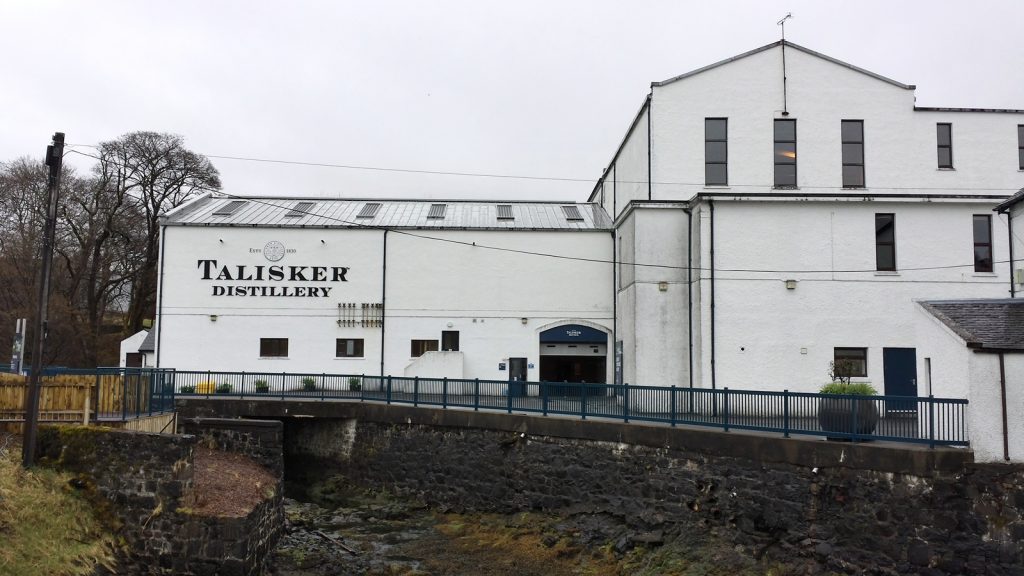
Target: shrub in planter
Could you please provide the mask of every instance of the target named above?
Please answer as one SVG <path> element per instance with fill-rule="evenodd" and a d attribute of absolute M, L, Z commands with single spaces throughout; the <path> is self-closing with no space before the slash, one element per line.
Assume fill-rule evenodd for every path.
<path fill-rule="evenodd" d="M 357 391 L 361 390 L 361 379 L 357 377 L 350 377 L 348 380 L 349 390 L 353 391 Z"/>
<path fill-rule="evenodd" d="M 876 402 L 870 398 L 855 398 L 859 396 L 876 396 L 877 392 L 874 387 L 867 383 L 851 383 L 849 374 L 853 371 L 849 367 L 830 362 L 829 374 L 834 380 L 821 388 L 819 393 L 836 397 L 824 396 L 819 401 L 818 420 L 822 431 L 849 434 L 871 434 L 875 430 L 879 417 Z"/>
<path fill-rule="evenodd" d="M 313 391 L 317 389 L 316 380 L 312 377 L 305 377 L 301 379 L 303 390 L 308 391 Z"/>
<path fill-rule="evenodd" d="M 196 385 L 183 385 L 180 389 L 180 393 L 185 394 L 191 394 L 195 393 L 196 389 Z"/>
<path fill-rule="evenodd" d="M 254 381 L 254 387 L 256 393 L 269 393 L 269 385 L 267 381 L 262 379 Z"/>
<path fill-rule="evenodd" d="M 233 388 L 232 384 L 228 383 L 227 381 L 216 386 L 215 392 L 219 394 L 223 394 L 230 393 Z"/>

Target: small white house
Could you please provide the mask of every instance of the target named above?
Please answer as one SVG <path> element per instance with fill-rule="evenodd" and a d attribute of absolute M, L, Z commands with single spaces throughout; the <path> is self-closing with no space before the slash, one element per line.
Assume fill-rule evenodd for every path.
<path fill-rule="evenodd" d="M 155 334 L 150 330 L 142 330 L 124 339 L 120 345 L 120 359 L 119 366 L 132 368 L 137 367 L 151 367 L 155 365 L 153 361 L 154 341 Z"/>

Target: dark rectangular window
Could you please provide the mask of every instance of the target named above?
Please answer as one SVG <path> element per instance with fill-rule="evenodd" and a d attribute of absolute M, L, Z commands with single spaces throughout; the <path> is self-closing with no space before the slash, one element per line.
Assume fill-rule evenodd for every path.
<path fill-rule="evenodd" d="M 428 212 L 427 219 L 444 219 L 445 217 L 447 204 L 432 204 Z"/>
<path fill-rule="evenodd" d="M 991 215 L 973 215 L 973 222 L 974 268 L 976 272 L 993 272 L 993 267 Z"/>
<path fill-rule="evenodd" d="M 421 357 L 425 352 L 438 350 L 438 340 L 411 340 L 411 357 Z"/>
<path fill-rule="evenodd" d="M 310 211 L 315 206 L 315 202 L 304 201 L 296 203 L 294 207 L 290 211 L 285 214 L 285 217 L 292 218 L 302 217 L 308 215 Z"/>
<path fill-rule="evenodd" d="M 514 220 L 514 216 L 513 211 L 511 205 L 506 205 L 500 204 L 496 206 L 497 220 Z"/>
<path fill-rule="evenodd" d="M 864 143 L 863 120 L 841 120 L 842 171 L 842 184 L 844 188 L 861 188 L 865 186 L 864 160 Z"/>
<path fill-rule="evenodd" d="M 705 118 L 705 186 L 724 186 L 728 184 L 727 156 L 727 118 Z"/>
<path fill-rule="evenodd" d="M 214 216 L 229 216 L 247 203 L 245 200 L 234 200 L 227 203 L 213 213 Z"/>
<path fill-rule="evenodd" d="M 880 271 L 896 271 L 896 266 L 895 229 L 894 214 L 888 213 L 875 214 L 876 242 L 876 269 Z"/>
<path fill-rule="evenodd" d="M 797 188 L 797 159 L 796 136 L 796 120 L 788 119 L 783 120 L 775 119 L 774 124 L 774 188 Z"/>
<path fill-rule="evenodd" d="M 1024 170 L 1024 125 L 1017 125 L 1018 141 L 1019 170 Z"/>
<path fill-rule="evenodd" d="M 260 338 L 260 357 L 288 357 L 288 338 Z"/>
<path fill-rule="evenodd" d="M 375 217 L 381 205 L 380 203 L 366 203 L 359 212 L 356 217 L 359 218 L 371 218 Z"/>
<path fill-rule="evenodd" d="M 938 168 L 953 168 L 951 133 L 951 123 L 937 123 L 937 142 L 938 164 Z"/>
<path fill-rule="evenodd" d="M 441 348 L 444 351 L 459 351 L 459 331 L 442 331 Z"/>
<path fill-rule="evenodd" d="M 584 219 L 579 210 L 577 206 L 573 205 L 563 205 L 562 208 L 567 221 L 583 221 Z"/>
<path fill-rule="evenodd" d="M 364 339 L 340 339 L 336 339 L 336 357 L 364 357 Z"/>
<path fill-rule="evenodd" d="M 834 370 L 836 376 L 853 377 L 867 377 L 867 348 L 842 348 L 838 347 L 834 349 Z"/>

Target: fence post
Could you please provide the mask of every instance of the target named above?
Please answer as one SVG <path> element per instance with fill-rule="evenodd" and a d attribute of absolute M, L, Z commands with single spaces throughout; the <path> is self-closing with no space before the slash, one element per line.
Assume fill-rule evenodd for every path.
<path fill-rule="evenodd" d="M 478 411 L 479 407 L 479 378 L 475 378 L 474 383 L 474 411 Z"/>
<path fill-rule="evenodd" d="M 211 378 L 211 372 L 209 369 L 207 372 L 207 377 L 206 381 L 207 385 L 206 390 L 207 388 L 206 398 L 209 399 L 210 394 L 210 390 L 216 386 L 211 386 L 212 383 Z"/>
<path fill-rule="evenodd" d="M 506 383 L 507 411 L 510 415 L 512 411 L 512 382 L 511 380 Z"/>
<path fill-rule="evenodd" d="M 585 384 L 581 382 L 580 386 L 581 396 L 580 394 L 581 401 L 580 405 L 581 407 L 581 419 L 586 420 L 586 406 L 587 398 Z"/>
<path fill-rule="evenodd" d="M 100 415 L 101 405 L 100 406 L 101 384 L 101 376 L 98 370 L 95 376 L 95 413 L 94 422 L 98 423 Z"/>
<path fill-rule="evenodd" d="M 326 373 L 322 371 L 322 375 L 320 383 L 321 395 L 321 401 L 325 400 L 326 386 Z"/>
<path fill-rule="evenodd" d="M 283 401 L 285 397 L 286 379 L 285 372 L 282 372 L 281 377 L 281 398 Z"/>
<path fill-rule="evenodd" d="M 365 373 L 361 375 L 359 388 L 360 394 L 360 400 L 362 403 L 365 399 L 365 385 L 366 387 Z"/>
<path fill-rule="evenodd" d="M 928 397 L 929 415 L 929 445 L 930 449 L 935 449 L 935 438 L 934 415 L 934 396 L 930 393 Z"/>
<path fill-rule="evenodd" d="M 386 378 L 386 401 L 390 406 L 392 399 L 392 376 L 389 374 Z"/>
<path fill-rule="evenodd" d="M 676 403 L 677 402 L 676 397 L 676 386 L 673 384 L 670 391 L 671 395 L 670 402 L 670 426 L 675 428 L 676 424 L 676 412 L 677 408 Z"/>
<path fill-rule="evenodd" d="M 126 420 L 127 413 L 128 393 L 128 377 L 126 372 L 122 378 L 122 422 Z"/>
<path fill-rule="evenodd" d="M 418 406 L 419 381 L 418 376 L 414 376 L 414 406 Z"/>
<path fill-rule="evenodd" d="M 783 394 L 784 402 L 784 438 L 790 438 L 789 407 L 789 394 L 788 389 L 785 389 Z"/>
<path fill-rule="evenodd" d="M 442 390 L 442 408 L 447 409 L 448 382 L 448 378 L 444 376 L 442 384 L 443 385 Z"/>
<path fill-rule="evenodd" d="M 245 371 L 241 371 L 240 392 L 240 399 L 244 399 L 245 391 Z"/>
<path fill-rule="evenodd" d="M 729 431 L 729 388 L 725 386 L 724 391 L 723 409 L 724 425 L 724 431 L 727 432 Z"/>
<path fill-rule="evenodd" d="M 627 423 L 629 422 L 629 384 L 625 382 L 623 389 L 623 414 L 624 422 Z"/>
<path fill-rule="evenodd" d="M 548 410 L 548 385 L 544 382 L 539 383 L 542 399 L 542 412 L 544 416 L 547 416 Z"/>

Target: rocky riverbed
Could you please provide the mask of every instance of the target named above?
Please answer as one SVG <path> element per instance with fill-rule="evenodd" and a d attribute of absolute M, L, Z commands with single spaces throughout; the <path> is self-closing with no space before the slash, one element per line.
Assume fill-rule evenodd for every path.
<path fill-rule="evenodd" d="M 512 574 L 525 576 L 600 575 L 782 575 L 807 573 L 808 567 L 762 562 L 702 530 L 682 532 L 640 532 L 624 528 L 618 520 L 577 510 L 554 515 L 531 512 L 516 514 L 483 514 L 431 509 L 417 501 L 349 485 L 343 476 L 337 475 L 316 481 L 289 485 L 286 501 L 286 533 L 275 552 L 268 574 L 279 576 L 365 575 L 369 576 L 458 575 L 501 576 Z"/>

